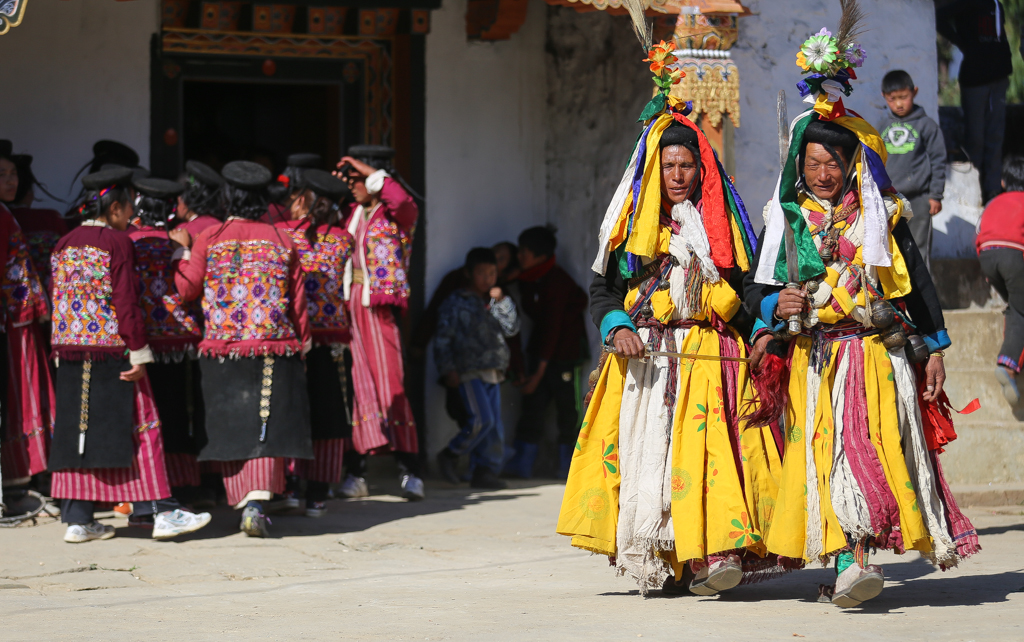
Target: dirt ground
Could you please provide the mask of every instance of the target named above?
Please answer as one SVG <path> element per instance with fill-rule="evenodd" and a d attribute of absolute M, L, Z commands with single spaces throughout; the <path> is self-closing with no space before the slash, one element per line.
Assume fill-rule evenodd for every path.
<path fill-rule="evenodd" d="M 63 526 L 50 520 L 33 527 L 0 530 L 0 640 L 417 640 L 709 640 L 1024 640 L 1024 514 L 975 508 L 967 511 L 981 534 L 982 552 L 957 569 L 942 573 L 916 555 L 877 555 L 871 561 L 883 564 L 888 582 L 881 598 L 850 611 L 816 602 L 818 584 L 835 581 L 832 569 L 806 569 L 768 583 L 740 587 L 717 597 L 640 597 L 630 579 L 616 578 L 604 559 L 572 548 L 553 530 L 564 487 L 551 483 L 523 484 L 506 491 L 481 494 L 436 483 L 428 486 L 428 500 L 409 504 L 393 496 L 398 484 L 379 483 L 368 500 L 329 502 L 329 514 L 319 520 L 296 516 L 274 516 L 270 539 L 249 539 L 237 531 L 238 513 L 223 506 L 215 510 L 213 524 L 193 536 L 170 542 L 155 542 L 117 516 L 104 520 L 119 527 L 115 539 L 74 545 L 62 542 Z"/>

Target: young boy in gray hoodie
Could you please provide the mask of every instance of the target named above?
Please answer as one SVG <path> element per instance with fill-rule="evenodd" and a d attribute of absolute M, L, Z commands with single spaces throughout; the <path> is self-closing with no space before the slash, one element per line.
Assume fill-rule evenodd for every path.
<path fill-rule="evenodd" d="M 941 211 L 945 179 L 946 150 L 942 133 L 938 124 L 926 114 L 922 107 L 914 103 L 918 90 L 909 74 L 902 70 L 894 70 L 886 74 L 882 82 L 882 93 L 890 110 L 877 128 L 885 144 L 888 155 L 886 170 L 896 190 L 904 195 L 910 202 L 913 215 L 909 222 L 911 232 L 929 269 L 932 240 L 932 217 Z"/>

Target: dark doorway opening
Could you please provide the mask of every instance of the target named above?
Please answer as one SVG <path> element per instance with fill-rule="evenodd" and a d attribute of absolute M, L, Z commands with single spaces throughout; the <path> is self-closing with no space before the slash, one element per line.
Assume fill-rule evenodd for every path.
<path fill-rule="evenodd" d="M 325 162 L 325 169 L 341 157 L 344 115 L 341 84 L 306 84 L 265 82 L 253 83 L 227 81 L 185 80 L 183 84 L 183 149 L 185 158 L 199 160 L 218 170 L 228 161 L 243 159 L 267 164 L 275 173 L 282 171 L 287 155 L 300 152 L 319 153 Z"/>

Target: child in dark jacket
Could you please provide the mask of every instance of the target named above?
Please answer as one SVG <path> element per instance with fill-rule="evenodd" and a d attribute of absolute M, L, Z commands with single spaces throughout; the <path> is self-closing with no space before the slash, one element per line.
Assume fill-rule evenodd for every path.
<path fill-rule="evenodd" d="M 567 475 L 582 416 L 582 365 L 589 357 L 584 315 L 588 302 L 587 295 L 565 270 L 556 264 L 555 253 L 557 242 L 554 230 L 548 227 L 534 227 L 526 230 L 519 236 L 519 260 L 522 271 L 519 277 L 522 309 L 534 324 L 526 349 L 529 374 L 522 383 L 522 414 L 516 430 L 515 453 L 504 469 L 507 475 L 523 478 L 531 477 L 545 422 L 545 415 L 552 400 L 556 403 L 557 416 L 560 474 Z"/>
<path fill-rule="evenodd" d="M 519 323 L 514 302 L 495 286 L 497 279 L 497 263 L 494 252 L 487 248 L 474 248 L 467 254 L 465 272 L 470 278 L 469 285 L 454 292 L 440 306 L 434 343 L 435 361 L 445 387 L 457 390 L 464 408 L 459 432 L 438 455 L 439 468 L 444 478 L 455 484 L 460 482 L 456 469 L 458 458 L 464 454 L 470 454 L 471 486 L 475 488 L 499 489 L 507 486 L 499 477 L 504 453 L 504 429 L 501 417 L 500 384 L 509 365 L 509 349 L 504 340 L 519 333 Z"/>
<path fill-rule="evenodd" d="M 945 179 L 946 148 L 941 130 L 935 121 L 927 116 L 923 107 L 914 103 L 918 90 L 909 74 L 901 69 L 888 72 L 883 79 L 882 92 L 889 109 L 878 128 L 887 150 L 886 170 L 896 190 L 909 200 L 913 214 L 908 225 L 926 263 L 930 268 L 930 254 L 932 243 L 932 217 L 941 211 Z"/>

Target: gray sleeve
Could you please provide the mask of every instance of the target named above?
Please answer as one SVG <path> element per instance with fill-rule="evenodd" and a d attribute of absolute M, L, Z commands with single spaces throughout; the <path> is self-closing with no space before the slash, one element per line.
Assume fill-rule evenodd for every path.
<path fill-rule="evenodd" d="M 504 337 L 512 337 L 519 333 L 520 329 L 520 324 L 515 304 L 511 297 L 507 296 L 500 301 L 492 301 L 490 308 L 491 315 L 500 323 Z"/>
<path fill-rule="evenodd" d="M 929 198 L 941 201 L 943 197 L 945 182 L 945 174 L 947 154 L 943 134 L 938 125 L 931 121 L 928 129 L 927 152 L 931 166 L 931 177 L 928 192 Z"/>

